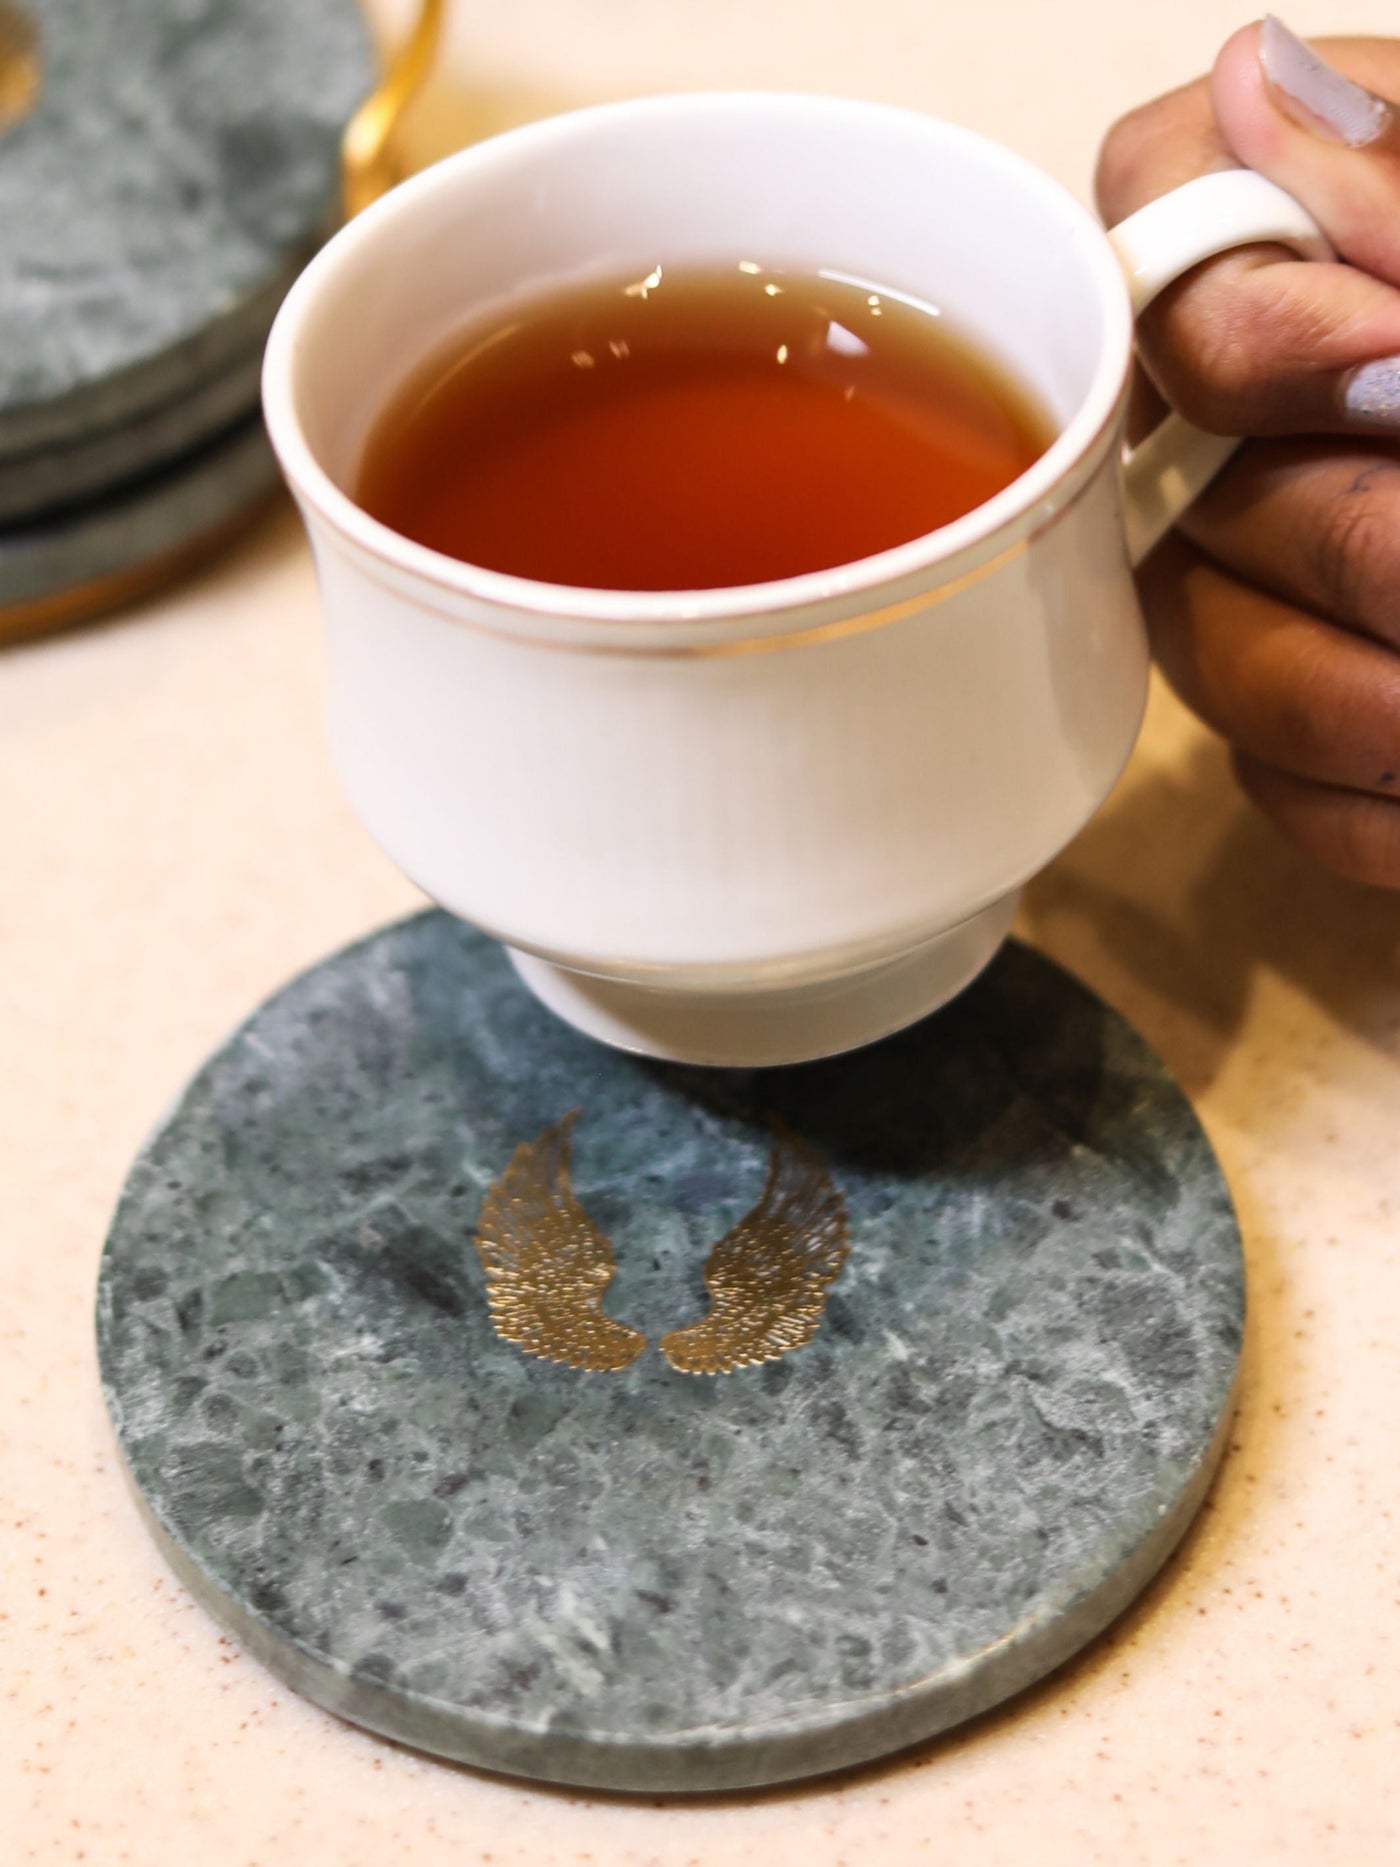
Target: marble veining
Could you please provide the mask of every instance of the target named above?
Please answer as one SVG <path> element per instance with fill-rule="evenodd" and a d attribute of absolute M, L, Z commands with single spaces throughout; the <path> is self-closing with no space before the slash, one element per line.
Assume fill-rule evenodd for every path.
<path fill-rule="evenodd" d="M 1218 1457 L 1243 1325 L 1242 1265 L 1229 1195 L 1191 1108 L 1124 1022 L 1048 961 L 1013 943 L 965 996 L 923 1025 L 846 1059 L 768 1072 L 688 1071 L 607 1052 L 554 1019 L 525 992 L 497 947 L 434 911 L 397 925 L 306 974 L 257 1012 L 200 1073 L 135 1164 L 108 1240 L 98 1302 L 102 1376 L 120 1443 L 156 1530 L 179 1572 L 266 1663 L 331 1709 L 422 1747 L 498 1769 L 611 1787 L 699 1789 L 766 1782 L 856 1761 L 946 1728 L 1044 1673 L 1097 1632 L 1149 1578 L 1186 1526 Z M 617 1254 L 606 1310 L 656 1339 L 705 1313 L 706 1254 L 760 1195 L 775 1116 L 822 1153 L 846 1204 L 851 1250 L 815 1338 L 779 1361 L 704 1380 L 675 1372 L 653 1347 L 621 1371 L 588 1373 L 530 1358 L 492 1332 L 473 1236 L 484 1197 L 517 1148 L 577 1105 L 573 1185 Z"/>

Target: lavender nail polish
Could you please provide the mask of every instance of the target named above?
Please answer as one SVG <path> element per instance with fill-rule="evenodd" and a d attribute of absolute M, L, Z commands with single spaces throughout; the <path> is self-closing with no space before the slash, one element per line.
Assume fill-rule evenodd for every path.
<path fill-rule="evenodd" d="M 1400 431 L 1400 356 L 1391 356 L 1373 360 L 1357 367 L 1348 374 L 1343 385 L 1342 400 L 1346 414 L 1350 419 L 1373 428 Z"/>
<path fill-rule="evenodd" d="M 1266 15 L 1260 27 L 1260 59 L 1268 84 L 1288 103 L 1298 106 L 1307 115 L 1302 127 L 1322 130 L 1331 139 L 1353 148 L 1366 147 L 1381 138 L 1395 113 L 1390 104 L 1340 73 L 1274 15 Z"/>

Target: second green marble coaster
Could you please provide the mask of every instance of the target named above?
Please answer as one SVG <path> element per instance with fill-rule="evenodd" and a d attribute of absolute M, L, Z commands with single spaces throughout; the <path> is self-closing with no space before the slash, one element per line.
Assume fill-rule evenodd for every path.
<path fill-rule="evenodd" d="M 46 477 L 59 469 L 44 456 L 108 438 L 107 464 L 117 479 L 153 469 L 256 406 L 255 385 L 241 408 L 222 404 L 213 420 L 179 429 L 178 406 L 257 355 L 285 290 L 339 217 L 341 132 L 375 80 L 366 28 L 354 0 L 108 0 L 10 0 L 37 30 L 39 78 L 31 109 L 7 128 L 0 171 L 0 226 L 4 226 L 6 290 L 0 294 L 0 467 L 31 460 Z M 21 472 L 0 476 L 0 513 L 12 519 L 34 515 Z M 107 483 L 87 460 L 63 496 L 92 495 Z"/>
<path fill-rule="evenodd" d="M 1120 1018 L 1044 959 L 1013 943 L 963 997 L 924 1024 L 847 1058 L 765 1073 L 686 1071 L 605 1051 L 555 1020 L 525 992 L 499 948 L 443 914 L 429 912 L 312 969 L 259 1011 L 204 1067 L 135 1164 L 103 1258 L 97 1329 L 104 1387 L 126 1461 L 168 1559 L 200 1599 L 282 1678 L 343 1717 L 448 1758 L 546 1780 L 627 1790 L 704 1790 L 765 1784 L 860 1762 L 947 1729 L 1041 1677 L 1102 1630 L 1162 1565 L 1199 1504 L 1222 1448 L 1244 1314 L 1240 1245 L 1227 1191 L 1199 1124 L 1156 1060 Z M 593 1357 L 628 1364 L 593 1373 L 535 1358 L 494 1331 L 477 1227 L 507 1267 L 513 1332 L 557 1350 L 616 1260 L 605 1311 L 582 1333 Z M 705 1266 L 721 1294 L 709 1339 L 809 1340 L 767 1363 L 709 1377 L 677 1371 L 657 1345 L 706 1313 Z M 774 1264 L 807 1266 L 805 1323 Z M 576 1107 L 571 1187 L 557 1124 Z M 849 1256 L 830 1249 L 843 1210 Z"/>
<path fill-rule="evenodd" d="M 59 615 L 70 602 L 83 614 L 107 601 L 100 593 L 202 549 L 259 507 L 280 486 L 280 476 L 260 417 L 256 412 L 194 453 L 102 497 L 59 511 L 31 524 L 0 528 L 0 641 L 11 632 L 26 634 L 36 613 L 41 619 L 49 605 Z"/>

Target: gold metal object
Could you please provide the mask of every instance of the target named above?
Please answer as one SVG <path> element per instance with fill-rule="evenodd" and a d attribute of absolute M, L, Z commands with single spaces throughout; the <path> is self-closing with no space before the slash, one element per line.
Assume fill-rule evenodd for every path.
<path fill-rule="evenodd" d="M 394 148 L 394 134 L 404 111 L 431 71 L 446 12 L 446 0 L 421 0 L 417 21 L 407 40 L 389 60 L 379 86 L 359 107 L 344 131 L 341 147 L 343 213 L 348 220 L 390 190 L 405 175 Z"/>
<path fill-rule="evenodd" d="M 616 1272 L 611 1242 L 592 1222 L 572 1190 L 570 1174 L 571 1131 L 579 1113 L 576 1109 L 531 1142 L 518 1146 L 503 1174 L 489 1187 L 475 1240 L 486 1277 L 490 1314 L 498 1336 L 540 1358 L 591 1371 L 618 1371 L 630 1365 L 646 1346 L 646 1336 L 604 1315 L 601 1296 Z"/>
<path fill-rule="evenodd" d="M 660 1348 L 670 1365 L 681 1373 L 713 1375 L 772 1360 L 808 1343 L 816 1333 L 826 1307 L 828 1289 L 840 1273 L 850 1250 L 845 1201 L 817 1150 L 775 1121 L 773 1146 L 766 1182 L 757 1204 L 715 1245 L 703 1272 L 712 1307 L 702 1320 L 662 1337 Z"/>
<path fill-rule="evenodd" d="M 520 1145 L 485 1197 L 476 1243 L 486 1277 L 490 1316 L 499 1337 L 542 1359 L 589 1371 L 619 1371 L 631 1365 L 646 1346 L 646 1336 L 604 1315 L 601 1296 L 616 1272 L 612 1244 L 590 1219 L 573 1191 L 568 1168 L 576 1109 L 530 1143 Z M 825 1310 L 828 1292 L 850 1253 L 845 1203 L 818 1151 L 776 1121 L 766 1182 L 756 1205 L 714 1246 L 703 1273 L 712 1301 L 707 1316 L 662 1338 L 660 1351 L 678 1372 L 713 1375 L 779 1358 L 813 1339 Z"/>
<path fill-rule="evenodd" d="M 10 0 L 0 0 L 0 134 L 27 115 L 37 101 L 41 84 L 41 45 L 38 27 L 26 9 Z"/>

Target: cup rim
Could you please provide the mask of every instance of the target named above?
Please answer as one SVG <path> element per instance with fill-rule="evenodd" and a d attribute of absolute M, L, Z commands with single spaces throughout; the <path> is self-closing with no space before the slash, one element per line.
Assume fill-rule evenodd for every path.
<path fill-rule="evenodd" d="M 992 138 L 943 118 L 893 105 L 801 92 L 707 91 L 663 95 L 590 106 L 515 128 L 457 152 L 415 174 L 343 226 L 307 264 L 282 303 L 266 345 L 262 377 L 263 416 L 282 469 L 297 497 L 344 541 L 410 585 L 429 588 L 442 603 L 482 605 L 508 626 L 593 623 L 636 639 L 677 628 L 729 634 L 736 624 L 753 625 L 743 632 L 776 635 L 803 628 L 815 612 L 838 615 L 922 583 L 930 592 L 1049 523 L 1083 486 L 1083 466 L 1109 430 L 1125 396 L 1132 348 L 1132 315 L 1127 285 L 1105 232 L 1071 192 L 1030 160 Z M 693 114 L 729 115 L 737 109 L 783 115 L 817 112 L 832 119 L 900 118 L 976 155 L 1037 194 L 1058 217 L 1095 283 L 1105 319 L 1105 339 L 1080 406 L 1043 455 L 1003 490 L 952 523 L 866 558 L 770 582 L 692 590 L 613 590 L 548 583 L 488 569 L 420 545 L 370 516 L 321 466 L 304 432 L 297 406 L 297 357 L 302 327 L 356 251 L 411 213 L 421 202 L 513 161 L 550 151 L 600 124 Z"/>

